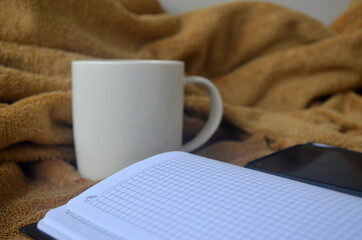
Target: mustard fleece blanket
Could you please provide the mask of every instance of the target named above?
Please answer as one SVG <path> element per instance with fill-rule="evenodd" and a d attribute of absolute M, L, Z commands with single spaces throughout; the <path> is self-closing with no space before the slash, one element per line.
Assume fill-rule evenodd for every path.
<path fill-rule="evenodd" d="M 50 209 L 66 203 L 71 198 L 91 186 L 94 182 L 80 177 L 76 170 L 72 130 L 70 64 L 72 60 L 101 58 L 132 59 L 172 59 L 185 61 L 187 74 L 200 75 L 210 78 L 221 92 L 224 102 L 224 114 L 222 123 L 214 137 L 195 153 L 235 164 L 242 165 L 256 158 L 295 144 L 310 142 L 319 142 L 362 152 L 362 0 L 354 0 L 348 9 L 328 27 L 301 13 L 275 4 L 254 2 L 235 2 L 193 11 L 177 16 L 167 15 L 156 0 L 64 0 L 60 1 L 42 0 L 2 0 L 0 4 L 0 239 L 26 239 L 18 231 L 19 227 L 37 221 Z M 186 88 L 185 99 L 184 137 L 187 142 L 203 125 L 209 110 L 209 99 L 202 88 L 193 85 Z"/>

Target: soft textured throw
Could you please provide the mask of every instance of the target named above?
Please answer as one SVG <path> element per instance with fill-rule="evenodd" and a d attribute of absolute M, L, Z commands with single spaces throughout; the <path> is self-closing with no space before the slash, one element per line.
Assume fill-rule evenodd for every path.
<path fill-rule="evenodd" d="M 0 4 L 0 239 L 20 239 L 27 238 L 18 232 L 19 227 L 37 221 L 50 209 L 66 203 L 70 199 L 95 183 L 80 177 L 75 168 L 76 162 L 73 143 L 71 97 L 71 61 L 77 59 L 172 59 L 185 61 L 187 74 L 206 76 L 219 88 L 224 101 L 224 118 L 216 134 L 207 144 L 194 153 L 235 164 L 242 165 L 256 158 L 295 144 L 311 142 L 319 142 L 362 152 L 362 0 L 354 0 L 349 8 L 329 26 L 298 12 L 275 4 L 252 2 L 235 2 L 197 10 L 176 16 L 165 14 L 157 0 L 2 0 Z M 186 87 L 185 96 L 184 141 L 190 139 L 199 131 L 208 115 L 209 101 L 205 90 L 196 85 Z"/>

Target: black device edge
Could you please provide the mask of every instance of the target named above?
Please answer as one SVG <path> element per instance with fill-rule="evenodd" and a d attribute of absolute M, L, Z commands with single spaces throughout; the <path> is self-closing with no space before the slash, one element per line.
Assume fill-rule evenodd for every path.
<path fill-rule="evenodd" d="M 311 180 L 286 174 L 266 170 L 257 168 L 253 166 L 252 165 L 257 162 L 278 154 L 282 152 L 292 150 L 290 149 L 296 148 L 300 146 L 310 145 L 318 147 L 324 147 L 331 148 L 337 151 L 344 152 L 353 152 L 358 154 L 362 154 L 361 153 L 352 151 L 349 150 L 336 147 L 323 144 L 315 143 L 309 143 L 305 144 L 300 144 L 292 146 L 262 157 L 254 160 L 246 164 L 244 167 L 262 172 L 285 178 L 305 183 L 324 188 L 352 195 L 359 197 L 362 197 L 362 192 L 353 189 L 342 187 L 313 180 Z"/>
<path fill-rule="evenodd" d="M 23 234 L 27 235 L 27 236 L 36 240 L 56 240 L 56 239 L 50 236 L 37 228 L 37 221 L 36 223 L 32 223 L 24 226 L 19 229 L 19 231 Z"/>

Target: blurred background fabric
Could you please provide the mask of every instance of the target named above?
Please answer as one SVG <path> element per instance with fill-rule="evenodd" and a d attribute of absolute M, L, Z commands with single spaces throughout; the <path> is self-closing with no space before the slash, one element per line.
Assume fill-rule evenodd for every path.
<path fill-rule="evenodd" d="M 82 59 L 169 59 L 185 61 L 187 75 L 201 75 L 208 78 L 218 87 L 224 102 L 224 113 L 223 120 L 215 136 L 204 146 L 194 153 L 241 166 L 254 159 L 293 145 L 310 142 L 319 142 L 362 152 L 362 0 L 355 0 L 334 20 L 328 25 L 306 14 L 275 3 L 235 1 L 176 14 L 167 14 L 157 0 L 66 0 L 60 1 L 38 0 L 2 0 L 0 5 L 0 239 L 21 239 L 26 238 L 17 231 L 23 225 L 38 221 L 50 209 L 66 203 L 71 198 L 93 185 L 93 181 L 81 177 L 77 172 L 73 141 L 71 100 L 71 61 Z M 204 89 L 197 85 L 190 85 L 185 91 L 184 142 L 193 137 L 202 127 L 209 112 L 209 100 Z"/>

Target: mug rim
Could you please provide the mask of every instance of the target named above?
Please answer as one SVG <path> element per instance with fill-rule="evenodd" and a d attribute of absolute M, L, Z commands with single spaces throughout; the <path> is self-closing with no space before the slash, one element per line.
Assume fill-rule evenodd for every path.
<path fill-rule="evenodd" d="M 84 59 L 85 60 L 74 60 L 73 59 L 72 64 L 118 64 L 124 65 L 131 64 L 179 64 L 184 64 L 184 62 L 182 61 L 176 60 L 172 60 L 152 59 L 92 59 L 88 60 Z"/>

